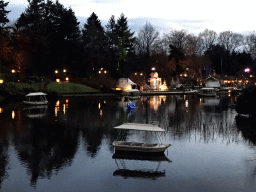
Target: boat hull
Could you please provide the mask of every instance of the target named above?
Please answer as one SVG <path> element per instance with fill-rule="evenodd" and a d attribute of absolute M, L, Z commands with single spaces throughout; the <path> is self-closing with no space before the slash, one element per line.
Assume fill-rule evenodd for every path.
<path fill-rule="evenodd" d="M 172 144 L 150 144 L 146 143 L 130 142 L 118 141 L 114 141 L 113 144 L 114 148 L 115 146 L 115 151 L 131 152 L 135 152 L 152 153 L 162 153 Z"/>
<path fill-rule="evenodd" d="M 215 93 L 209 94 L 199 93 L 197 94 L 201 97 L 216 97 L 218 95 Z"/>
<path fill-rule="evenodd" d="M 48 101 L 23 101 L 25 104 L 30 105 L 47 105 L 48 103 Z"/>

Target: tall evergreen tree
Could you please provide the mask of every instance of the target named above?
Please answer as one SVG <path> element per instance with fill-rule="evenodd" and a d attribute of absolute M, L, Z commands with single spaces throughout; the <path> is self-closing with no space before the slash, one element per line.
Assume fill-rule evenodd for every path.
<path fill-rule="evenodd" d="M 87 69 L 87 75 L 91 76 L 93 73 L 93 71 L 97 71 L 99 68 L 103 67 L 107 67 L 107 63 L 108 61 L 107 57 L 106 52 L 105 53 L 107 47 L 106 44 L 106 39 L 105 32 L 97 15 L 93 12 L 87 20 L 87 23 L 84 24 L 84 28 L 82 30 L 82 36 L 81 38 L 85 53 L 85 59 L 84 63 Z"/>
<path fill-rule="evenodd" d="M 52 72 L 56 68 L 62 68 L 75 69 L 75 67 L 78 62 L 77 59 L 80 57 L 75 57 L 78 49 L 76 46 L 78 46 L 80 33 L 79 28 L 79 23 L 73 12 L 71 8 L 67 9 L 61 4 L 57 0 L 55 4 L 48 0 L 45 7 L 45 14 L 46 34 L 49 50 L 48 60 L 47 63 L 51 63 L 50 68 Z"/>
<path fill-rule="evenodd" d="M 60 4 L 58 0 L 54 3 L 50 0 L 45 1 L 43 0 L 28 0 L 29 4 L 24 13 L 22 13 L 18 20 L 16 24 L 18 30 L 26 30 L 27 37 L 29 40 L 30 49 L 29 51 L 32 59 L 31 61 L 32 67 L 35 72 L 39 72 L 39 75 L 47 74 L 51 74 L 54 69 L 59 68 L 67 68 L 70 63 L 73 69 L 76 63 L 80 63 L 77 50 L 79 50 L 79 43 L 78 45 L 80 34 L 79 27 L 79 23 L 76 18 L 74 13 L 71 8 L 67 9 L 61 4 Z"/>
<path fill-rule="evenodd" d="M 47 66 L 45 66 L 47 57 L 48 49 L 45 32 L 46 32 L 45 27 L 45 4 L 44 0 L 28 0 L 29 5 L 25 10 L 20 16 L 17 21 L 16 26 L 19 30 L 26 30 L 26 34 L 29 41 L 30 48 L 29 51 L 30 56 L 32 59 L 30 65 L 31 63 L 31 68 L 33 69 L 30 74 L 30 75 L 34 74 L 43 75 L 45 72 L 46 74 Z"/>
<path fill-rule="evenodd" d="M 112 15 L 106 26 L 106 29 L 107 45 L 111 55 L 110 60 L 112 76 L 116 77 L 117 75 L 116 73 L 117 69 L 118 65 L 117 67 L 118 45 L 118 39 L 116 27 L 116 23 L 114 15 Z"/>
<path fill-rule="evenodd" d="M 9 3 L 10 2 L 6 2 L 6 3 L 2 0 L 0 0 L 0 31 L 1 33 L 3 29 L 5 25 L 5 24 L 9 22 L 9 18 L 8 20 L 7 15 L 10 11 L 8 11 L 5 9 L 6 7 Z"/>
<path fill-rule="evenodd" d="M 133 48 L 133 44 L 135 40 L 134 36 L 133 38 L 134 32 L 131 32 L 128 26 L 127 18 L 125 17 L 123 13 L 122 13 L 118 19 L 117 22 L 116 28 L 118 39 L 118 56 L 119 66 L 121 73 L 122 76 L 127 76 L 127 70 L 126 72 L 127 66 L 125 66 L 125 63 L 127 59 L 127 53 L 130 53 L 134 51 Z"/>

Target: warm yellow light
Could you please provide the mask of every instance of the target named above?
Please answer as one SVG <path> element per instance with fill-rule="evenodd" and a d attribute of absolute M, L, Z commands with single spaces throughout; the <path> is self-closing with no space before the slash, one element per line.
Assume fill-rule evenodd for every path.
<path fill-rule="evenodd" d="M 4 80 L 3 82 L 3 79 L 0 79 L 0 84 L 3 84 Z"/>
<path fill-rule="evenodd" d="M 12 111 L 12 119 L 16 118 L 15 117 L 15 113 L 16 112 Z"/>
<path fill-rule="evenodd" d="M 67 105 L 63 104 L 63 114 L 65 114 L 66 110 L 66 106 Z"/>
<path fill-rule="evenodd" d="M 229 81 L 225 80 L 224 79 L 224 83 L 227 83 Z"/>
<path fill-rule="evenodd" d="M 185 77 L 187 77 L 187 74 L 184 74 Z"/>
<path fill-rule="evenodd" d="M 3 109 L 1 107 L 0 109 L 0 113 L 2 113 Z"/>
<path fill-rule="evenodd" d="M 63 72 L 66 73 L 66 69 L 63 69 Z"/>
<path fill-rule="evenodd" d="M 250 77 L 253 77 L 253 75 L 250 75 Z"/>
<path fill-rule="evenodd" d="M 116 90 L 121 90 L 121 88 L 116 88 Z"/>
<path fill-rule="evenodd" d="M 104 73 L 107 73 L 107 71 L 104 71 Z"/>
<path fill-rule="evenodd" d="M 16 70 L 12 69 L 12 73 L 15 73 L 15 71 Z"/>
<path fill-rule="evenodd" d="M 99 102 L 98 107 L 100 110 L 101 105 Z"/>
<path fill-rule="evenodd" d="M 182 76 L 182 74 L 179 75 Z"/>
<path fill-rule="evenodd" d="M 101 72 L 102 71 L 99 71 L 99 75 Z"/>
<path fill-rule="evenodd" d="M 240 80 L 237 82 L 242 83 L 242 80 Z"/>
<path fill-rule="evenodd" d="M 188 104 L 189 106 L 188 101 L 189 100 L 186 100 L 185 103 L 185 107 L 188 108 Z"/>
<path fill-rule="evenodd" d="M 56 82 L 59 83 L 60 81 L 60 79 L 56 79 Z"/>
<path fill-rule="evenodd" d="M 55 105 L 57 107 L 59 107 L 60 101 L 58 100 Z"/>
<path fill-rule="evenodd" d="M 57 118 L 58 112 L 58 107 L 55 107 L 55 115 Z"/>
<path fill-rule="evenodd" d="M 134 74 L 137 75 L 137 73 Z"/>
<path fill-rule="evenodd" d="M 67 98 L 66 100 L 66 104 L 68 104 L 69 100 Z"/>
<path fill-rule="evenodd" d="M 69 78 L 67 76 L 66 79 L 67 83 L 69 80 Z"/>
<path fill-rule="evenodd" d="M 56 75 L 58 72 L 58 70 L 55 70 Z"/>
<path fill-rule="evenodd" d="M 144 73 L 140 73 L 141 77 L 143 74 Z"/>

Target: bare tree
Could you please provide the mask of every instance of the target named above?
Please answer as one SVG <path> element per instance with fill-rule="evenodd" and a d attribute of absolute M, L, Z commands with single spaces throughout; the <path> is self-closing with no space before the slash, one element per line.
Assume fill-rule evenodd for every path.
<path fill-rule="evenodd" d="M 137 52 L 143 56 L 145 57 L 145 70 L 146 74 L 149 74 L 149 70 L 150 54 L 151 56 L 153 46 L 152 46 L 157 37 L 158 37 L 159 33 L 151 24 L 147 22 L 140 31 L 135 41 L 136 41 Z"/>
<path fill-rule="evenodd" d="M 256 36 L 255 32 L 252 33 L 244 37 L 244 42 L 245 40 L 244 44 L 245 44 L 244 48 L 246 52 L 250 54 L 253 59 L 255 59 L 256 57 Z"/>
<path fill-rule="evenodd" d="M 136 41 L 137 51 L 142 54 L 145 54 L 150 55 L 153 46 L 152 46 L 157 37 L 158 37 L 159 33 L 151 24 L 152 23 L 147 22 L 143 27 L 138 34 L 137 38 L 136 36 Z"/>
<path fill-rule="evenodd" d="M 225 31 L 220 33 L 218 39 L 218 43 L 231 53 L 235 51 L 235 49 L 242 45 L 243 40 L 243 36 L 242 35 L 238 33 L 234 33 L 231 31 Z"/>
<path fill-rule="evenodd" d="M 210 48 L 210 47 L 216 43 L 217 39 L 217 37 L 218 37 L 216 32 L 212 30 L 205 29 L 203 32 L 199 33 L 197 45 L 197 53 L 200 55 L 204 54 L 204 52 Z"/>
<path fill-rule="evenodd" d="M 177 75 L 184 70 L 181 64 L 184 59 L 186 59 L 187 56 L 194 55 L 196 54 L 196 47 L 197 37 L 192 34 L 188 34 L 187 31 L 183 30 L 180 31 L 174 30 L 169 33 L 170 34 L 165 34 L 163 41 L 168 45 L 169 49 L 169 61 L 174 60 L 175 62 L 172 61 L 173 68 L 175 69 L 174 75 Z"/>
<path fill-rule="evenodd" d="M 170 34 L 165 34 L 163 38 L 163 40 L 168 46 L 168 48 L 170 44 L 171 45 L 175 47 L 180 50 L 182 50 L 185 56 L 190 55 L 192 55 L 196 53 L 196 47 L 197 37 L 192 34 L 188 34 L 187 31 L 183 30 L 177 31 L 179 30 L 174 30 L 169 33 Z"/>

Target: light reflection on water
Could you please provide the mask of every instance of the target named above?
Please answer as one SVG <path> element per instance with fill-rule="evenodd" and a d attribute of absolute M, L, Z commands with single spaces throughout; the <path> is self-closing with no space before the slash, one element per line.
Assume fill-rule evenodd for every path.
<path fill-rule="evenodd" d="M 214 98 L 199 98 L 191 95 L 170 95 L 145 97 L 135 101 L 136 107 L 134 111 L 127 111 L 127 102 L 104 98 L 78 98 L 60 99 L 56 101 L 51 101 L 47 107 L 40 107 L 32 108 L 19 103 L 12 102 L 0 105 L 1 110 L 0 117 L 0 155 L 0 183 L 2 191 L 13 191 L 21 188 L 25 191 L 83 191 L 87 190 L 92 191 L 139 191 L 143 190 L 152 191 L 160 190 L 167 191 L 215 191 L 255 191 L 256 158 L 255 153 L 255 135 L 250 128 L 255 128 L 250 121 L 245 127 L 243 122 L 232 107 L 235 98 L 228 97 Z M 148 157 L 137 155 L 116 156 L 112 144 L 118 133 L 113 127 L 124 122 L 150 123 L 157 120 L 158 124 L 167 130 L 167 134 L 161 137 L 163 142 L 172 144 L 162 157 Z M 135 132 L 126 134 L 126 139 L 150 142 L 157 142 L 157 137 L 152 134 Z"/>

